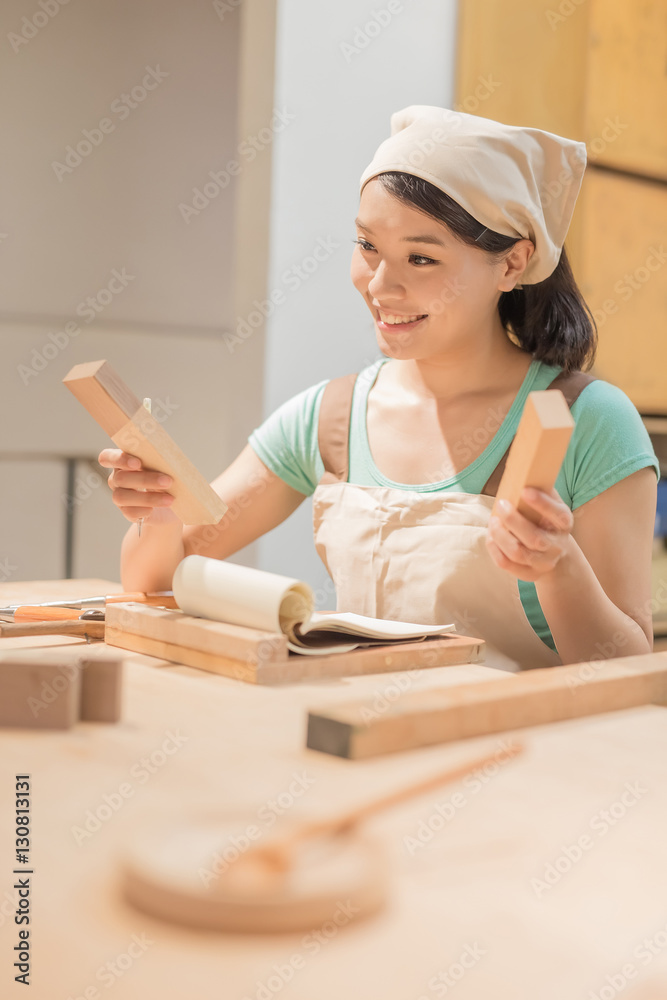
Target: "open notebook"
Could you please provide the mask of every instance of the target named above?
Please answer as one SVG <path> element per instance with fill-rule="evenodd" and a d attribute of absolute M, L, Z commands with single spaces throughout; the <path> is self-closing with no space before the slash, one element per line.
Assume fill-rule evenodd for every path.
<path fill-rule="evenodd" d="M 189 555 L 181 562 L 175 571 L 172 587 L 177 606 L 186 614 L 274 632 L 284 632 L 289 649 L 300 654 L 318 654 L 349 651 L 357 647 L 418 640 L 455 631 L 454 624 L 430 625 L 377 619 L 352 613 L 316 613 L 313 592 L 307 584 L 292 578 L 197 555 Z"/>

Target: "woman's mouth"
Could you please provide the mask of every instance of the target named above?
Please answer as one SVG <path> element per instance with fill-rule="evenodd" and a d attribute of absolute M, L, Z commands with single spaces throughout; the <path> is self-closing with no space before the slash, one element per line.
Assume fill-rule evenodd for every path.
<path fill-rule="evenodd" d="M 428 314 L 419 315 L 415 314 L 404 316 L 385 312 L 380 310 L 376 310 L 376 319 L 378 327 L 384 332 L 401 332 L 413 329 L 427 318 Z"/>

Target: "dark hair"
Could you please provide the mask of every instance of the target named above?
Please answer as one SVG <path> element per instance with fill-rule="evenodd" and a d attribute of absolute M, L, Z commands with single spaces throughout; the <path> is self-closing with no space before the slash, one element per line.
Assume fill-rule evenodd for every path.
<path fill-rule="evenodd" d="M 567 372 L 591 367 L 594 359 L 597 343 L 597 328 L 592 314 L 575 281 L 564 246 L 558 263 L 552 274 L 542 281 L 501 293 L 498 305 L 499 315 L 504 328 L 512 333 L 519 346 L 538 360 L 550 366 L 560 366 Z M 487 229 L 448 195 L 424 179 L 402 172 L 393 171 L 376 175 L 387 192 L 448 227 L 461 242 L 481 249 L 494 258 L 501 259 L 520 238 L 509 237 Z"/>

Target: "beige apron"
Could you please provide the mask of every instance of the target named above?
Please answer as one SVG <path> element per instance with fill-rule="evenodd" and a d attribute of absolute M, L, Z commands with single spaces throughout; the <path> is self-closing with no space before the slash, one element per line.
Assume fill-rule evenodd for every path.
<path fill-rule="evenodd" d="M 325 471 L 313 495 L 314 544 L 336 587 L 338 612 L 348 611 L 379 618 L 431 624 L 454 622 L 458 632 L 486 640 L 486 664 L 509 670 L 559 665 L 562 659 L 535 633 L 523 609 L 516 577 L 496 565 L 484 543 L 494 499 L 507 458 L 507 451 L 479 495 L 458 492 L 430 493 L 348 483 L 349 429 L 355 374 L 330 381 L 324 389 L 319 418 L 319 448 Z M 593 377 L 578 372 L 565 376 L 562 372 L 548 387 L 562 390 L 570 406 Z"/>

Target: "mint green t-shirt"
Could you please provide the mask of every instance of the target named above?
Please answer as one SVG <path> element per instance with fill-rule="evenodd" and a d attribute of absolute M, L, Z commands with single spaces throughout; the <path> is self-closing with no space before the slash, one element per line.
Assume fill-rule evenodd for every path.
<path fill-rule="evenodd" d="M 634 405 L 622 390 L 605 381 L 597 380 L 585 387 L 571 409 L 575 428 L 555 486 L 563 500 L 573 511 L 613 485 L 643 467 L 652 466 L 659 478 L 660 468 L 647 431 Z M 386 478 L 374 464 L 368 441 L 366 422 L 367 399 L 381 366 L 390 359 L 383 357 L 359 373 L 354 390 L 350 426 L 349 459 L 349 482 L 358 485 L 391 487 L 413 492 L 432 493 L 452 491 L 479 494 L 512 441 L 529 391 L 546 389 L 562 369 L 533 360 L 510 409 L 500 424 L 490 413 L 487 425 L 478 432 L 489 443 L 475 460 L 451 478 L 426 484 L 402 484 Z M 318 416 L 323 392 L 327 379 L 292 397 L 271 414 L 248 438 L 250 445 L 265 465 L 294 489 L 306 495 L 313 493 L 324 471 L 318 447 Z M 519 591 L 526 615 L 536 634 L 554 651 L 555 644 L 538 600 L 534 583 L 519 580 Z"/>

